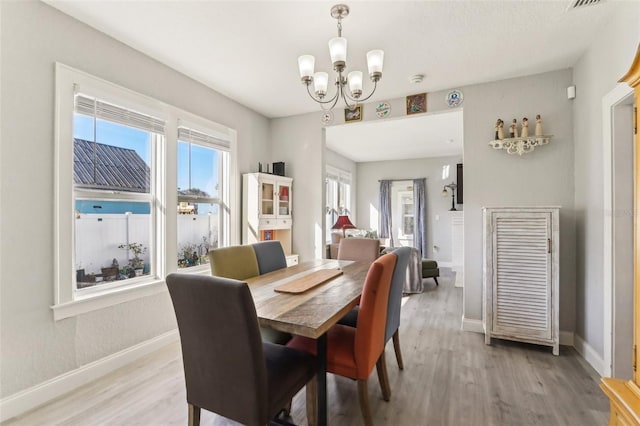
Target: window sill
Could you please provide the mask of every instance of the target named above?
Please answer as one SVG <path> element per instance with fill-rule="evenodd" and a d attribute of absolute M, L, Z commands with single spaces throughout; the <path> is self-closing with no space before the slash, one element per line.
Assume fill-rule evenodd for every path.
<path fill-rule="evenodd" d="M 156 280 L 126 287 L 106 290 L 103 292 L 97 292 L 79 297 L 72 301 L 66 302 L 51 306 L 54 316 L 54 321 L 58 321 L 67 318 L 73 317 L 93 311 L 140 298 L 162 293 L 168 291 L 164 280 Z"/>

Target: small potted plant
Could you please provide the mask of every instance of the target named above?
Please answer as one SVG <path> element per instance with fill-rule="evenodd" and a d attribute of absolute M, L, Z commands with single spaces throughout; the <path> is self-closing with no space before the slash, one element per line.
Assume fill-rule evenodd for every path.
<path fill-rule="evenodd" d="M 129 264 L 134 271 L 135 269 L 135 275 L 138 276 L 142 275 L 144 266 L 144 261 L 140 256 L 147 252 L 147 248 L 140 243 L 131 243 L 127 244 L 122 244 L 117 247 L 128 250 L 134 253 L 134 257 L 129 259 Z"/>
<path fill-rule="evenodd" d="M 194 262 L 194 254 L 197 248 L 195 244 L 187 243 L 180 246 L 179 250 L 179 254 L 180 258 L 178 260 L 178 266 L 184 268 L 193 266 L 197 264 L 197 262 Z"/>

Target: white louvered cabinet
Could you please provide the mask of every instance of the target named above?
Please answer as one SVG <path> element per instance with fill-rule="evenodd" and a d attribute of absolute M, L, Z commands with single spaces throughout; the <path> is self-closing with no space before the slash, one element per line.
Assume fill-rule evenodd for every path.
<path fill-rule="evenodd" d="M 483 267 L 484 319 L 485 343 L 490 345 L 492 337 L 552 346 L 554 355 L 559 355 L 559 309 L 558 304 L 559 262 L 559 207 L 497 207 L 483 209 L 484 227 L 484 262 Z"/>

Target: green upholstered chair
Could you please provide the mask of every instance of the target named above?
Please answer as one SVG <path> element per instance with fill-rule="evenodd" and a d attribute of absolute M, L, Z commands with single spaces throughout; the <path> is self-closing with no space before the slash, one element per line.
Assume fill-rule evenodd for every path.
<path fill-rule="evenodd" d="M 212 275 L 234 279 L 241 280 L 260 275 L 257 259 L 253 247 L 249 245 L 240 246 L 235 246 L 216 248 L 209 251 L 210 264 Z"/>
<path fill-rule="evenodd" d="M 439 284 L 437 278 L 439 275 L 439 270 L 437 261 L 428 259 L 422 259 L 422 278 L 433 278 L 438 286 Z"/>
<path fill-rule="evenodd" d="M 209 251 L 210 264 L 212 275 L 227 278 L 242 280 L 260 275 L 258 262 L 255 251 L 252 245 L 238 245 L 213 249 Z M 268 327 L 260 327 L 261 336 L 263 341 L 279 344 L 284 344 L 290 340 L 291 334 L 281 332 Z"/>

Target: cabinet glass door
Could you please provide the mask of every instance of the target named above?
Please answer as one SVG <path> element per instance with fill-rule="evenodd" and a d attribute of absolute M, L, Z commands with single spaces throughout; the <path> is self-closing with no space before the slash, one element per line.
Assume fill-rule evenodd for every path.
<path fill-rule="evenodd" d="M 290 185 L 279 185 L 278 190 L 278 210 L 277 212 L 278 216 L 291 216 L 291 189 Z"/>
<path fill-rule="evenodd" d="M 263 182 L 261 186 L 261 215 L 274 215 L 274 201 L 275 187 L 274 183 Z"/>

